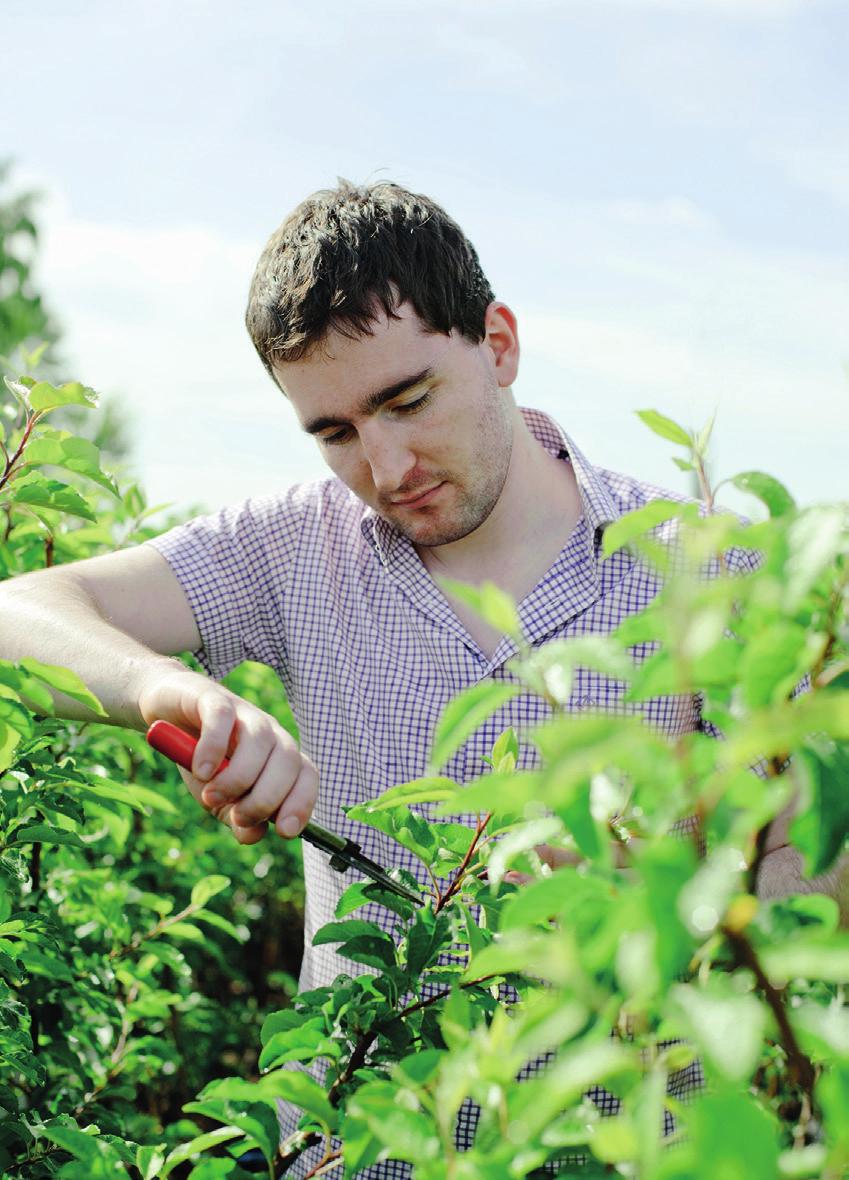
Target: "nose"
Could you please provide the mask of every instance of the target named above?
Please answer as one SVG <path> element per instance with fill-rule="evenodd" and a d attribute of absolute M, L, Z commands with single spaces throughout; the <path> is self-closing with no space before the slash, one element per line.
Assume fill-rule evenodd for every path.
<path fill-rule="evenodd" d="M 372 423 L 369 430 L 361 429 L 360 438 L 364 456 L 370 467 L 374 487 L 377 492 L 384 494 L 395 492 L 402 487 L 407 474 L 415 467 L 416 457 L 398 430 L 394 430 L 382 423 Z"/>

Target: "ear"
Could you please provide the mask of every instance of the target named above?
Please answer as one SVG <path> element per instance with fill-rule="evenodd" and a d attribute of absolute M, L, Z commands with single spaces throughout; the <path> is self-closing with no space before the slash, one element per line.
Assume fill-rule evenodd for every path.
<path fill-rule="evenodd" d="M 499 387 L 508 389 L 514 382 L 518 373 L 519 347 L 516 317 L 507 305 L 494 300 L 487 308 L 485 315 L 485 337 L 482 343 L 491 357 L 494 365 L 494 371 Z"/>

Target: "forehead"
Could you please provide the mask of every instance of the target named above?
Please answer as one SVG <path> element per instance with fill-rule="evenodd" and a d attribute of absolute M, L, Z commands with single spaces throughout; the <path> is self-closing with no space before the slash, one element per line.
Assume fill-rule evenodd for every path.
<path fill-rule="evenodd" d="M 301 418 L 316 410 L 319 403 L 333 405 L 359 401 L 373 392 L 403 378 L 410 373 L 444 364 L 453 350 L 464 343 L 455 331 L 448 335 L 427 330 L 410 304 L 402 304 L 396 311 L 397 319 L 389 318 L 382 308 L 371 326 L 372 334 L 351 339 L 333 328 L 315 349 L 301 360 L 278 363 L 273 366 L 275 378 Z"/>

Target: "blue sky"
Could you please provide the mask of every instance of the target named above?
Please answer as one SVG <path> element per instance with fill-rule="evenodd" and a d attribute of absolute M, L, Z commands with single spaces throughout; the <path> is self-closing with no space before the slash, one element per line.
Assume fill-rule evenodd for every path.
<path fill-rule="evenodd" d="M 845 454 L 849 440 L 849 9 L 842 0 L 472 0 L 242 3 L 149 0 L 143 5 L 5 1 L 3 26 L 6 67 L 0 79 L 4 124 L 0 153 L 15 158 L 18 179 L 43 189 L 40 281 L 63 323 L 69 373 L 122 400 L 134 424 L 135 466 L 153 500 L 214 507 L 323 474 L 321 459 L 260 367 L 241 324 L 253 264 L 268 234 L 302 197 L 336 180 L 392 179 L 439 199 L 473 239 L 498 296 L 518 315 L 523 359 L 515 396 L 554 414 L 593 461 L 679 489 L 685 486 L 667 445 L 646 432 L 633 413 L 649 406 L 696 426 L 717 409 L 715 468 L 719 476 L 754 467 L 779 474 L 802 502 L 846 497 Z"/>

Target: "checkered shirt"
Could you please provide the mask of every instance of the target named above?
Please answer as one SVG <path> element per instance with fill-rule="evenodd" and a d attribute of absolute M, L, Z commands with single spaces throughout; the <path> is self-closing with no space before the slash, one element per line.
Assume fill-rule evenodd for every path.
<path fill-rule="evenodd" d="M 319 767 L 320 789 L 314 820 L 358 842 L 366 855 L 387 867 L 397 865 L 425 881 L 421 864 L 388 836 L 348 820 L 341 808 L 373 799 L 391 786 L 426 774 L 433 727 L 450 699 L 481 680 L 514 681 L 507 664 L 517 651 L 506 637 L 488 657 L 468 634 L 406 537 L 364 504 L 337 479 L 326 479 L 244 502 L 177 527 L 148 542 L 167 559 L 189 599 L 203 643 L 195 655 L 212 677 L 219 680 L 244 659 L 265 663 L 279 674 L 299 728 L 302 751 Z M 646 607 L 659 590 L 659 580 L 626 549 L 602 560 L 599 546 L 606 525 L 655 498 L 686 499 L 638 480 L 593 467 L 553 420 L 539 411 L 522 409 L 525 422 L 544 448 L 573 467 L 582 501 L 582 516 L 555 562 L 518 607 L 524 635 L 535 647 L 552 640 L 611 632 L 627 616 Z M 305 843 L 305 947 L 300 989 L 329 985 L 339 973 L 357 974 L 365 969 L 339 956 L 331 946 L 312 947 L 315 931 L 333 919 L 340 896 L 357 875 L 332 871 L 326 856 Z M 542 699 L 525 692 L 500 707 L 441 770 L 461 783 L 485 772 L 485 758 L 500 733 L 511 725 L 522 735 L 551 715 Z M 650 724 L 671 737 L 703 727 L 698 696 L 658 697 L 641 706 Z M 577 670 L 569 709 L 624 712 L 624 686 L 590 670 Z M 409 1165 L 388 1161 L 367 1170 L 362 1176 L 392 1180 L 410 1176 Z M 465 1108 L 458 1127 L 458 1147 L 471 1145 L 476 1117 Z M 360 913 L 393 932 L 393 915 L 374 903 Z M 752 568 L 752 555 L 736 550 L 728 557 L 732 570 Z M 524 743 L 518 768 L 529 769 L 539 764 L 535 749 Z M 605 1113 L 614 1113 L 616 1099 L 596 1089 L 590 1094 Z M 697 1070 L 671 1082 L 678 1094 L 698 1083 Z M 294 1131 L 295 1116 L 289 1110 L 280 1114 L 283 1135 Z M 304 1159 L 289 1174 L 299 1178 L 309 1169 Z"/>

